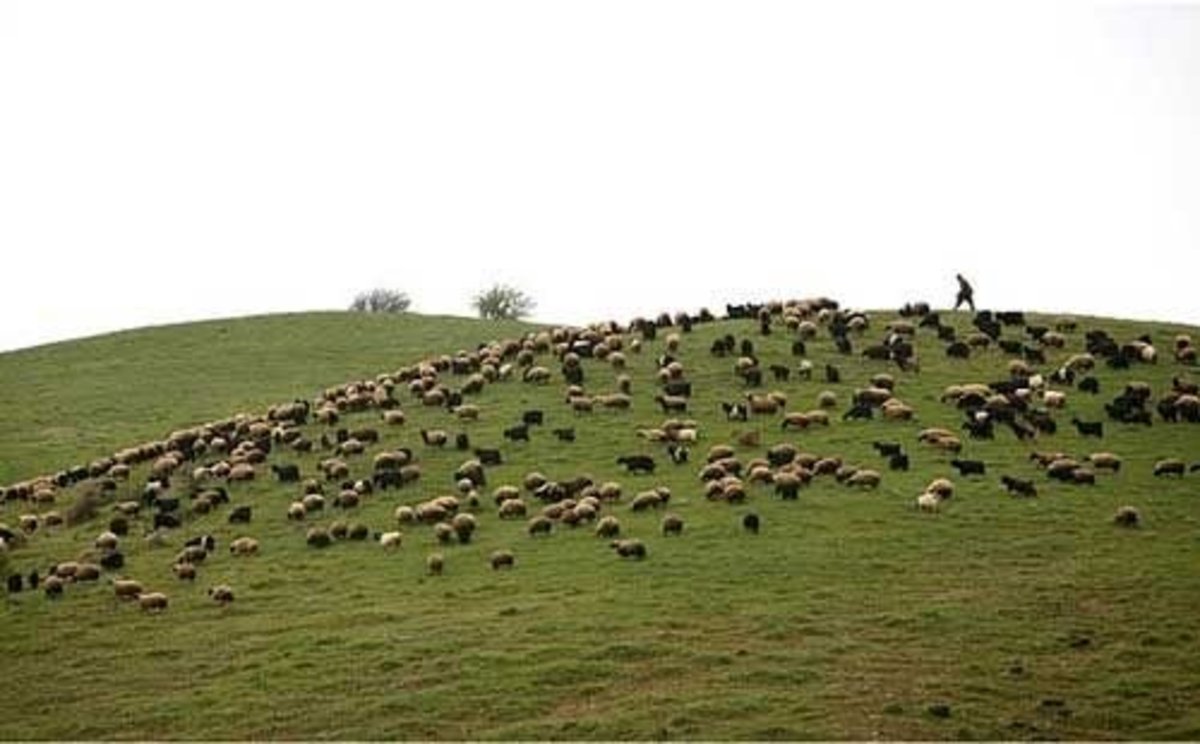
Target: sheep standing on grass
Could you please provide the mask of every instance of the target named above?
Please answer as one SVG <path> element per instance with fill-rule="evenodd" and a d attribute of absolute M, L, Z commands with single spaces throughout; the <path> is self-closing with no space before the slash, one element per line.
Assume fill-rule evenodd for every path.
<path fill-rule="evenodd" d="M 1140 513 L 1134 506 L 1122 506 L 1117 511 L 1113 519 L 1114 523 L 1119 526 L 1126 527 L 1136 527 L 1140 525 Z"/>

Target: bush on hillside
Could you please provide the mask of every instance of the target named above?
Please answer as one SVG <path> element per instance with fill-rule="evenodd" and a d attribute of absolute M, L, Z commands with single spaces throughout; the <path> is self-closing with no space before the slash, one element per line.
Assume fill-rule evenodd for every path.
<path fill-rule="evenodd" d="M 395 290 L 381 288 L 377 288 L 366 292 L 359 293 L 354 299 L 349 308 L 350 311 L 359 312 L 384 313 L 399 313 L 406 312 L 411 305 L 411 300 L 406 293 Z"/>
<path fill-rule="evenodd" d="M 487 290 L 476 295 L 472 301 L 472 306 L 477 312 L 480 318 L 495 320 L 517 320 L 527 317 L 536 305 L 532 298 L 522 291 L 507 285 L 497 284 Z"/>

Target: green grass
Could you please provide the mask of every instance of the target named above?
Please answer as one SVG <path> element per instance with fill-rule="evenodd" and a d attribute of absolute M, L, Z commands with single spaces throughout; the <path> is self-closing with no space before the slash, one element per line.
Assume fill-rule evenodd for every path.
<path fill-rule="evenodd" d="M 468 425 L 402 397 L 409 423 L 384 430 L 386 446 L 411 445 L 420 457 L 425 477 L 413 487 L 374 495 L 348 519 L 388 529 L 394 507 L 453 491 L 451 472 L 464 455 L 421 447 L 420 427 L 469 431 L 474 444 L 501 446 L 507 462 L 491 470 L 474 543 L 437 548 L 429 527 L 407 526 L 403 549 L 389 556 L 372 543 L 341 542 L 322 552 L 304 547 L 304 526 L 286 522 L 284 508 L 298 490 L 266 479 L 232 486 L 233 502 L 255 505 L 252 525 L 227 526 L 225 510 L 189 522 L 169 547 L 151 548 L 133 533 L 126 541 L 127 574 L 171 595 L 171 609 L 155 617 L 113 600 L 109 586 L 70 586 L 60 601 L 29 593 L 10 598 L 0 613 L 0 651 L 8 684 L 0 702 L 0 739 L 809 739 L 1195 739 L 1200 737 L 1200 563 L 1200 518 L 1194 478 L 1153 479 L 1152 462 L 1169 455 L 1200 461 L 1200 426 L 1156 424 L 1148 429 L 1107 424 L 1104 441 L 1081 440 L 1068 422 L 1072 414 L 1091 421 L 1127 380 L 1146 379 L 1161 394 L 1184 369 L 1170 362 L 1118 372 L 1100 369 L 1101 396 L 1070 392 L 1058 433 L 1024 445 L 1002 430 L 995 442 L 967 442 L 963 456 L 987 460 L 987 478 L 957 478 L 942 456 L 915 442 L 925 425 L 957 425 L 961 414 L 937 400 L 945 384 L 1003 379 L 1006 358 L 995 350 L 963 363 L 947 360 L 926 330 L 920 335 L 921 373 L 898 375 L 898 395 L 918 408 L 919 422 L 841 422 L 827 429 L 783 433 L 774 418 L 727 424 L 717 404 L 743 394 L 729 360 L 709 356 L 711 340 L 727 332 L 753 339 L 764 363 L 794 364 L 786 332 L 762 338 L 749 321 L 697 326 L 679 354 L 696 389 L 690 416 L 701 421 L 702 440 L 692 457 L 748 428 L 761 428 L 764 446 L 741 452 L 744 461 L 782 440 L 884 471 L 882 487 L 862 493 L 821 477 L 793 503 L 780 502 L 760 485 L 742 507 L 707 502 L 697 478 L 699 462 L 676 468 L 633 431 L 661 423 L 652 379 L 663 336 L 631 359 L 635 409 L 576 417 L 563 403 L 563 386 L 499 382 L 476 397 L 484 418 Z M 0 435 L 0 482 L 45 472 L 193 423 L 277 402 L 521 330 L 446 319 L 325 314 L 235 320 L 142 331 L 0 356 L 6 425 Z M 623 562 L 586 527 L 530 539 L 522 522 L 499 521 L 488 495 L 533 469 L 562 480 L 579 475 L 622 482 L 628 495 L 612 511 L 651 551 L 645 562 Z M 1125 468 L 1088 489 L 1049 482 L 1027 459 L 1034 447 L 1077 453 L 1111 449 L 1125 457 Z M 812 409 L 818 391 L 832 387 L 843 401 L 884 365 L 836 354 L 824 338 L 809 345 L 810 359 L 840 364 L 844 383 L 780 382 L 794 410 Z M 100 521 L 36 534 L 6 557 L 19 570 L 76 557 L 104 526 Z M 214 532 L 221 544 L 192 587 L 172 578 L 170 562 L 184 535 Z M 670 509 L 688 523 L 681 538 L 659 536 L 659 514 L 629 512 L 629 494 L 662 483 L 674 491 Z M 1120 340 L 1150 331 L 1162 352 L 1182 327 L 1086 318 L 1056 361 L 1081 348 L 1084 328 L 1103 327 Z M 931 477 L 952 475 L 959 491 L 939 515 L 918 514 L 911 502 Z M 546 410 L 548 423 L 527 445 L 506 443 L 499 432 L 534 406 Z M 903 441 L 914 459 L 911 473 L 890 473 L 869 445 L 876 438 Z M 1038 500 L 1012 500 L 997 485 L 1000 473 L 1037 478 Z M 656 454 L 656 476 L 626 476 L 613 461 L 618 453 Z M 240 533 L 261 539 L 261 556 L 234 559 L 225 546 Z M 586 360 L 589 392 L 615 389 L 611 368 Z M 238 601 L 224 610 L 210 605 L 204 589 L 222 581 L 235 587 Z M 1121 531 L 1109 522 L 1118 505 L 1139 507 L 1145 526 Z M 515 571 L 493 573 L 486 556 L 502 546 L 518 556 Z M 446 575 L 425 577 L 424 558 L 436 548 L 447 554 Z M 739 517 L 752 509 L 763 518 L 762 534 L 743 534 Z M 549 428 L 575 425 L 579 442 L 557 443 Z M 865 339 L 877 338 L 892 313 L 878 312 Z M 8 504 L 0 519 L 10 523 L 31 505 Z M 311 473 L 322 454 L 289 458 Z M 352 461 L 356 476 L 370 472 L 369 455 Z M 115 498 L 137 495 L 141 471 Z M 947 719 L 928 712 L 935 703 L 951 706 Z M 349 417 L 351 424 L 376 420 L 366 413 Z M 309 519 L 323 525 L 342 514 Z"/>

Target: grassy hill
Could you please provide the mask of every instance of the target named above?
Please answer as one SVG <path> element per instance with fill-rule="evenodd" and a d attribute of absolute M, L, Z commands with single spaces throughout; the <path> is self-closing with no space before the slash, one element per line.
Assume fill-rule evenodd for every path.
<path fill-rule="evenodd" d="M 146 516 L 123 542 L 127 575 L 170 595 L 170 609 L 157 616 L 116 600 L 107 583 L 70 585 L 59 601 L 31 592 L 10 596 L 0 614 L 0 653 L 9 683 L 0 706 L 0 739 L 854 738 L 859 739 L 1200 738 L 1200 516 L 1194 475 L 1154 479 L 1153 462 L 1167 456 L 1200 461 L 1200 427 L 1186 424 L 1123 425 L 1106 421 L 1103 440 L 1080 438 L 1069 419 L 1104 420 L 1103 406 L 1131 380 L 1146 380 L 1158 396 L 1191 370 L 1168 360 L 1121 371 L 1098 367 L 1099 396 L 1070 389 L 1057 433 L 1023 443 L 1001 428 L 994 441 L 964 440 L 963 456 L 987 462 L 986 477 L 958 477 L 945 454 L 917 443 L 917 431 L 929 426 L 959 427 L 963 414 L 939 400 L 946 384 L 1004 379 L 1008 357 L 994 348 L 963 361 L 948 359 L 929 330 L 918 333 L 919 374 L 835 351 L 827 333 L 807 345 L 809 360 L 839 365 L 843 381 L 764 382 L 789 396 L 788 410 L 809 410 L 826 388 L 840 398 L 832 426 L 787 432 L 774 415 L 727 422 L 718 404 L 745 395 L 730 359 L 710 355 L 711 342 L 727 333 L 752 341 L 763 364 L 798 365 L 783 327 L 764 338 L 750 320 L 697 325 L 678 353 L 694 389 L 687 415 L 701 424 L 691 463 L 676 466 L 634 431 L 661 424 L 654 367 L 667 331 L 629 358 L 633 409 L 572 414 L 553 357 L 538 358 L 555 373 L 549 386 L 502 380 L 470 399 L 484 412 L 468 424 L 400 394 L 407 424 L 384 428 L 374 411 L 348 415 L 341 426 L 379 426 L 382 448 L 412 447 L 423 470 L 419 483 L 369 496 L 360 508 L 288 522 L 284 513 L 300 487 L 275 483 L 264 465 L 256 481 L 229 485 L 233 505 L 253 505 L 250 525 L 228 525 L 229 506 L 189 518 L 164 547 L 145 542 Z M 52 470 L 188 425 L 317 391 L 528 328 L 440 318 L 313 314 L 214 322 L 133 332 L 0 356 L 0 388 L 6 425 L 0 433 L 0 483 Z M 305 529 L 340 519 L 392 530 L 395 507 L 454 492 L 452 472 L 468 453 L 423 447 L 420 428 L 466 431 L 475 445 L 500 447 L 506 462 L 488 469 L 475 539 L 468 545 L 438 545 L 430 526 L 405 524 L 403 548 L 391 555 L 372 542 L 340 541 L 324 551 L 305 546 Z M 855 490 L 822 475 L 789 503 L 752 484 L 744 506 L 708 501 L 698 475 L 707 447 L 758 430 L 762 444 L 738 449 L 744 463 L 781 441 L 883 472 L 878 490 Z M 622 561 L 587 525 L 532 539 L 523 520 L 499 520 L 490 492 L 535 470 L 562 481 L 578 476 L 623 484 L 623 500 L 604 509 L 650 549 L 645 561 Z M 38 531 L 0 560 L 22 572 L 79 556 L 107 523 L 108 509 L 94 522 Z M 1120 453 L 1123 469 L 1084 487 L 1049 480 L 1028 458 L 1033 450 Z M 881 370 L 897 377 L 896 395 L 917 408 L 917 421 L 842 421 L 851 394 Z M 1164 353 L 1183 327 L 1081 317 L 1064 350 L 1050 350 L 1047 371 L 1083 347 L 1083 331 L 1101 327 L 1121 341 L 1149 332 Z M 175 580 L 170 567 L 185 537 L 204 532 L 219 539 L 193 585 Z M 660 484 L 673 492 L 668 510 L 687 522 L 682 537 L 660 535 L 662 511 L 632 512 L 632 495 Z M 958 490 L 936 515 L 915 511 L 912 500 L 937 476 L 952 477 Z M 910 472 L 891 471 L 870 446 L 875 439 L 903 442 L 913 461 Z M 548 418 L 527 443 L 506 441 L 500 433 L 534 407 Z M 589 393 L 614 391 L 616 373 L 604 361 L 583 361 Z M 12 526 L 21 513 L 65 509 L 78 494 L 66 491 L 53 505 L 5 504 L 0 519 Z M 1012 499 L 998 486 L 1001 473 L 1036 480 L 1038 499 Z M 655 475 L 627 475 L 614 458 L 637 453 L 656 457 Z M 1116 528 L 1110 517 L 1124 503 L 1137 506 L 1145 524 L 1135 531 Z M 274 453 L 270 462 L 296 462 L 310 476 L 327 451 L 305 455 Z M 232 557 L 228 542 L 243 534 L 261 541 L 258 557 Z M 227 609 L 212 605 L 205 589 L 226 581 L 238 596 Z M 895 312 L 876 312 L 858 347 L 878 340 Z M 487 555 L 503 547 L 517 555 L 514 571 L 492 571 Z M 147 473 L 144 466 L 109 499 L 138 498 Z M 445 575 L 427 576 L 424 558 L 437 549 L 446 555 Z M 354 477 L 371 473 L 371 453 L 350 460 Z M 549 429 L 575 426 L 577 442 L 559 442 Z M 757 536 L 740 527 L 749 511 L 762 518 Z M 969 316 L 942 313 L 964 335 Z M 173 489 L 186 499 L 186 476 Z M 304 427 L 314 440 L 326 427 Z"/>

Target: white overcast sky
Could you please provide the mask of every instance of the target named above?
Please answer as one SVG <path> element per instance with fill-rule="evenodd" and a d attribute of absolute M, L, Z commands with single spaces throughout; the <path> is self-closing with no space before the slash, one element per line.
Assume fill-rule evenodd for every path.
<path fill-rule="evenodd" d="M 973 280 L 979 305 L 1200 322 L 1200 8 L 1193 6 L 974 3 L 624 2 L 253 2 L 17 2 L 0 2 L 0 350 L 135 326 L 265 312 L 344 308 L 358 290 L 382 285 L 408 291 L 418 312 L 470 315 L 470 295 L 498 280 L 520 286 L 538 301 L 535 320 L 576 323 L 749 300 L 830 295 L 853 307 L 897 307 L 908 299 L 950 304 L 957 270 Z"/>

